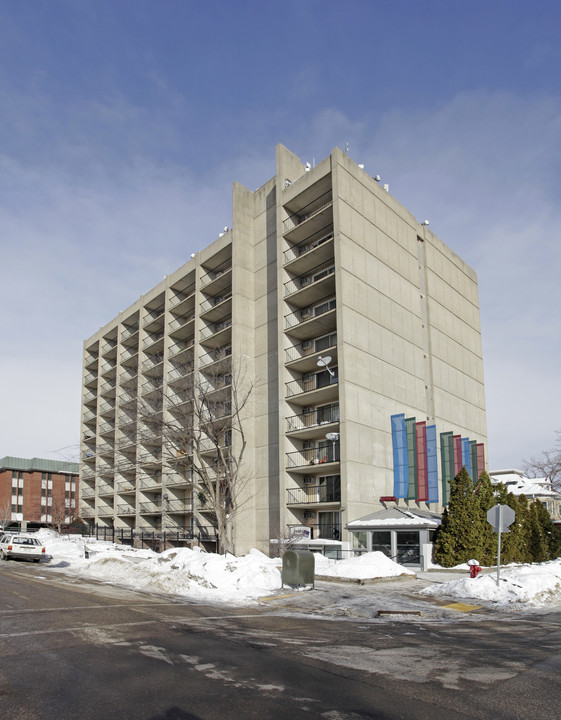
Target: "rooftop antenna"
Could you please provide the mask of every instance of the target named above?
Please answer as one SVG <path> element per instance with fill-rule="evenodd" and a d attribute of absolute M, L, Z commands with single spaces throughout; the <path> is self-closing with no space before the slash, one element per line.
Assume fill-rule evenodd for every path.
<path fill-rule="evenodd" d="M 349 143 L 347 140 L 346 145 L 346 152 L 348 155 L 349 151 Z"/>

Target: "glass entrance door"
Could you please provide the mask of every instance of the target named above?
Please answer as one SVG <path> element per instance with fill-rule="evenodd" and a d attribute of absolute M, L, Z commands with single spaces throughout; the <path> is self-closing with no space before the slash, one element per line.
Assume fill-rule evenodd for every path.
<path fill-rule="evenodd" d="M 397 562 L 404 565 L 409 564 L 418 564 L 420 561 L 420 550 L 419 531 L 396 531 L 397 553 Z"/>

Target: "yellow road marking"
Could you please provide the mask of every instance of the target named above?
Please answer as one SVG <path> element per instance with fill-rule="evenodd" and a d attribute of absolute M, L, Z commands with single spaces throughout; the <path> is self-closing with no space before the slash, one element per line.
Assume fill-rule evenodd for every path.
<path fill-rule="evenodd" d="M 481 609 L 481 606 L 476 606 L 464 603 L 458 603 L 453 603 L 442 606 L 443 607 L 453 609 L 462 612 L 469 612 L 475 610 Z"/>

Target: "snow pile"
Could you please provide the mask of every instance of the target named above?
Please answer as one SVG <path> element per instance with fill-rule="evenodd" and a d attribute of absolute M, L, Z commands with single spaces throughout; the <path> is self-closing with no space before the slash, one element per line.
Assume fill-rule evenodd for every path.
<path fill-rule="evenodd" d="M 51 559 L 49 567 L 110 583 L 114 583 L 137 590 L 187 597 L 208 602 L 246 602 L 281 589 L 279 561 L 270 559 L 258 551 L 253 549 L 247 556 L 237 557 L 203 552 L 199 549 L 176 548 L 159 553 L 144 549 L 137 549 L 77 536 L 59 536 L 49 531 L 41 531 L 40 536 Z"/>
<path fill-rule="evenodd" d="M 253 550 L 246 556 L 238 557 L 203 552 L 199 549 L 175 548 L 159 553 L 145 549 L 138 549 L 79 536 L 58 536 L 54 531 L 40 531 L 39 535 L 51 559 L 49 564 L 51 568 L 139 590 L 214 602 L 244 603 L 281 590 L 281 560 L 269 558 L 257 550 Z M 414 573 L 392 561 L 379 551 L 337 562 L 315 553 L 315 571 L 317 575 L 357 580 L 388 577 Z"/>
<path fill-rule="evenodd" d="M 496 581 L 496 572 L 481 574 L 473 579 L 466 577 L 453 581 L 427 587 L 419 592 L 427 595 L 479 600 L 492 602 L 503 605 L 522 603 L 536 607 L 542 607 L 549 604 L 561 602 L 561 559 L 545 563 L 516 566 L 512 565 L 501 569 L 500 574 L 499 587 Z"/>
<path fill-rule="evenodd" d="M 362 554 L 358 556 L 342 560 L 332 560 L 318 554 L 315 555 L 315 571 L 316 575 L 329 577 L 361 580 L 406 575 L 415 575 L 414 571 L 396 563 L 379 551 Z"/>

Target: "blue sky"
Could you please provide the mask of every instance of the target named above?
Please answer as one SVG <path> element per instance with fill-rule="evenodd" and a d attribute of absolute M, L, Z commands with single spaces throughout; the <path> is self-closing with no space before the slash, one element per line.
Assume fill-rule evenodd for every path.
<path fill-rule="evenodd" d="M 18 2 L 0 0 L 0 236 L 3 272 L 0 287 L 0 455 L 71 458 L 79 438 L 82 341 L 212 240 L 231 217 L 231 185 L 236 180 L 254 190 L 274 174 L 275 145 L 280 141 L 306 161 L 321 160 L 337 145 L 390 186 L 390 192 L 420 219 L 430 219 L 432 230 L 477 271 L 479 279 L 491 469 L 520 466 L 523 459 L 553 445 L 559 420 L 561 337 L 561 51 L 558 39 L 561 13 L 559 2 L 419 0 L 306 0 L 277 2 L 162 0 L 63 0 Z"/>

